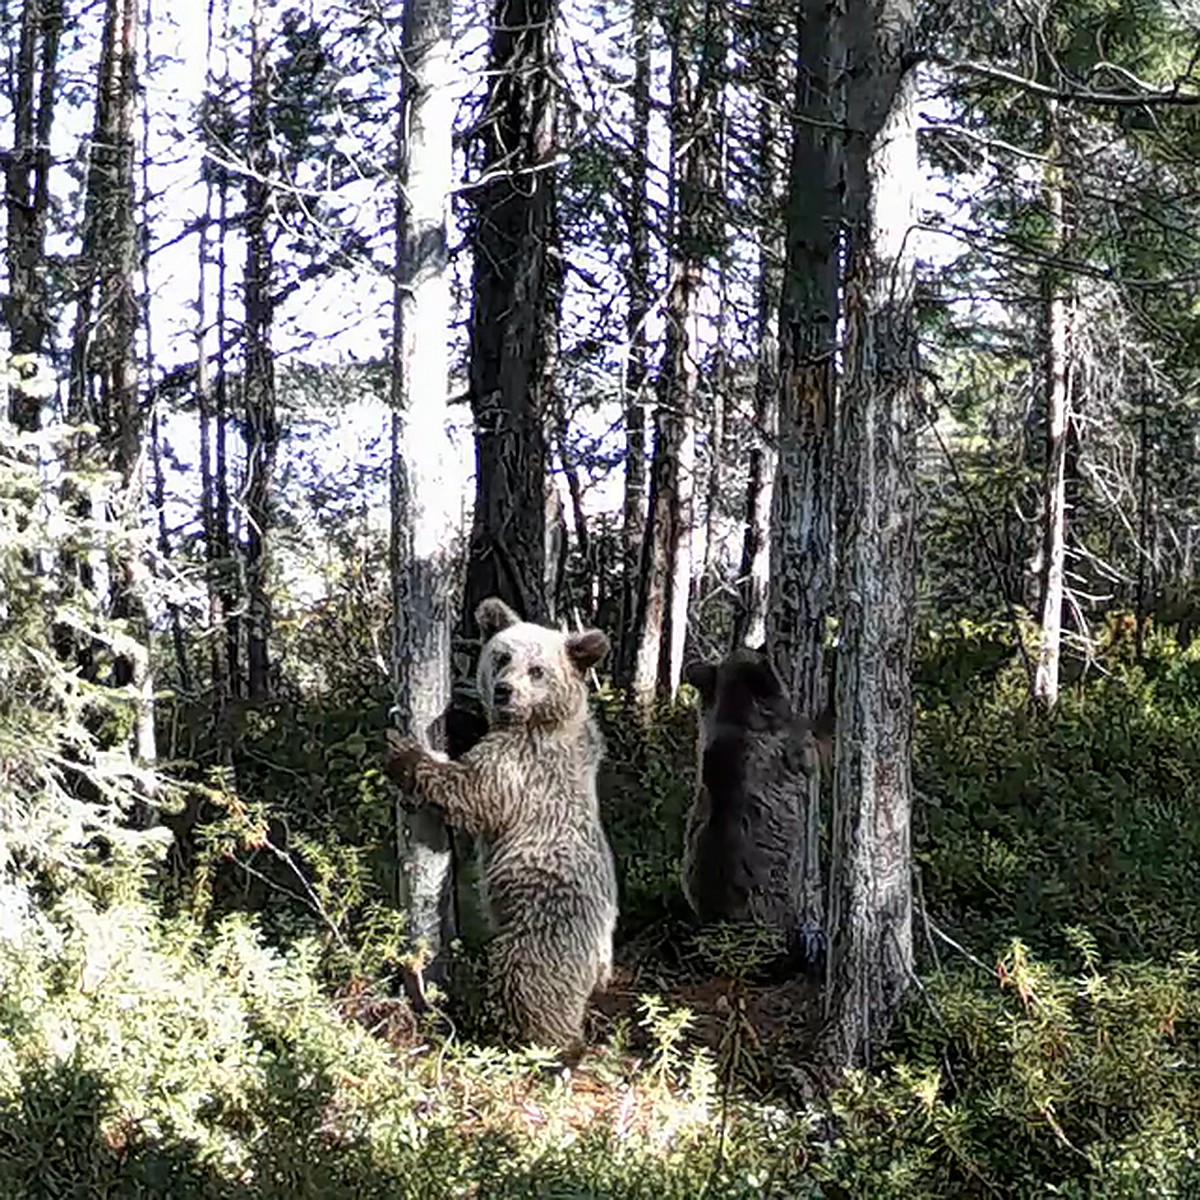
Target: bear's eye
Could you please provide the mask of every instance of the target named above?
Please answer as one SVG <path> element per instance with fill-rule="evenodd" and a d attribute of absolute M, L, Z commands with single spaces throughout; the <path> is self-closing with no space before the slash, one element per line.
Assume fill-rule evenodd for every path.
<path fill-rule="evenodd" d="M 544 669 L 541 665 L 534 664 L 529 667 L 528 671 L 528 675 L 531 680 L 541 680 L 545 675 Z"/>
<path fill-rule="evenodd" d="M 495 654 L 493 658 L 494 667 L 501 670 L 507 666 L 511 660 L 511 653 L 503 651 Z"/>

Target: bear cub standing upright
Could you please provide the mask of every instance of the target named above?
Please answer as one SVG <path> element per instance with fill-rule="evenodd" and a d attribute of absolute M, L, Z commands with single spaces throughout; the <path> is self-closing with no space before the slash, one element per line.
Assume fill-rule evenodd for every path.
<path fill-rule="evenodd" d="M 698 662 L 688 665 L 684 679 L 699 691 L 701 703 L 698 788 L 687 818 L 681 881 L 687 901 L 701 922 L 748 921 L 775 928 L 786 937 L 791 957 L 812 960 L 820 953 L 820 931 L 806 927 L 802 899 L 806 859 L 817 831 L 807 828 L 808 783 L 818 768 L 819 744 L 809 723 L 796 716 L 780 679 L 763 651 L 740 649 L 719 663 Z"/>
<path fill-rule="evenodd" d="M 494 936 L 489 946 L 489 988 L 498 1000 L 511 1032 L 524 1042 L 564 1048 L 580 1044 L 586 1004 L 592 991 L 609 983 L 617 903 L 613 857 L 600 820 L 595 778 L 604 747 L 602 735 L 589 713 L 585 673 L 609 651 L 608 639 L 599 629 L 568 634 L 522 620 L 498 598 L 482 601 L 475 616 L 485 641 L 478 666 L 478 691 L 487 712 L 489 731 L 480 742 L 454 763 L 435 758 L 413 739 L 390 732 L 385 764 L 389 773 L 416 802 L 437 805 L 449 822 L 483 838 L 486 852 L 486 887 Z"/>

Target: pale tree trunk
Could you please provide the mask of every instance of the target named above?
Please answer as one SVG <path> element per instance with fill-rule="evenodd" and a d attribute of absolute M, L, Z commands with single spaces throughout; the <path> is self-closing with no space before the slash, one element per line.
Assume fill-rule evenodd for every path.
<path fill-rule="evenodd" d="M 476 498 L 462 617 L 463 633 L 475 636 L 474 608 L 487 596 L 499 595 L 527 620 L 546 616 L 547 465 L 546 432 L 549 410 L 545 373 L 556 331 L 547 327 L 547 299 L 553 293 L 556 264 L 549 261 L 552 246 L 555 179 L 555 87 L 552 70 L 555 0 L 499 0 L 493 13 L 487 109 L 479 125 L 482 147 L 477 170 L 484 180 L 474 189 L 473 276 L 469 372 L 476 447 Z"/>
<path fill-rule="evenodd" d="M 47 309 L 45 249 L 50 200 L 49 178 L 51 168 L 50 141 L 55 105 L 59 46 L 64 14 L 62 0 L 27 0 L 22 8 L 19 44 L 15 60 L 16 78 L 9 81 L 14 104 L 13 148 L 3 161 L 6 190 L 8 290 L 3 302 L 4 320 L 8 327 L 10 352 L 19 365 L 11 376 L 7 407 L 10 420 L 19 430 L 32 431 L 40 427 L 42 402 L 39 387 L 25 384 L 39 373 L 34 363 L 44 350 L 49 326 Z"/>
<path fill-rule="evenodd" d="M 450 559 L 458 518 L 457 459 L 447 428 L 451 306 L 447 225 L 447 207 L 453 183 L 451 154 L 453 115 L 450 0 L 407 0 L 403 5 L 402 48 L 404 72 L 397 130 L 397 237 L 392 358 L 392 506 L 391 561 L 393 613 L 392 671 L 396 723 L 435 751 L 446 750 L 445 714 L 451 700 L 451 641 L 454 569 Z M 410 940 L 425 950 L 432 978 L 444 977 L 445 951 L 456 931 L 451 886 L 453 857 L 449 832 L 437 811 L 424 806 L 408 812 L 398 807 L 399 901 L 407 915 Z M 406 979 L 413 999 L 423 1001 L 425 972 L 417 962 Z"/>
<path fill-rule="evenodd" d="M 584 501 L 584 486 L 579 467 L 572 454 L 569 442 L 570 424 L 565 402 L 560 390 L 551 383 L 555 422 L 555 436 L 560 464 L 570 500 L 571 528 L 574 536 L 577 555 L 582 565 L 581 594 L 573 597 L 575 607 L 590 620 L 596 613 L 599 600 L 599 574 Z M 565 615 L 561 602 L 557 607 L 561 617 Z M 561 591 L 563 581 L 559 581 Z"/>
<path fill-rule="evenodd" d="M 545 550 L 542 594 L 544 598 L 544 619 L 553 625 L 566 616 L 568 583 L 566 568 L 570 547 L 567 517 L 553 466 L 552 445 L 559 444 L 559 463 L 567 480 L 580 552 L 587 555 L 588 539 L 582 505 L 582 490 L 578 475 L 570 461 L 567 446 L 569 431 L 565 403 L 557 384 L 559 357 L 559 331 L 564 278 L 562 254 L 559 242 L 555 196 L 551 190 L 545 224 L 546 253 L 541 294 L 542 309 L 538 328 L 539 376 L 536 390 L 543 415 L 544 450 L 546 457 L 543 475 L 545 506 Z"/>
<path fill-rule="evenodd" d="M 911 891 L 911 654 L 915 606 L 914 492 L 917 371 L 914 303 L 915 265 L 911 243 L 919 176 L 912 43 L 914 30 L 911 0 L 850 0 L 846 9 L 849 133 L 846 144 L 847 266 L 845 289 L 845 374 L 838 415 L 838 590 L 841 639 L 838 654 L 831 925 L 834 937 L 829 964 L 826 1023 L 819 1048 L 824 1061 L 839 1065 L 866 1064 L 886 1034 L 912 976 Z"/>
<path fill-rule="evenodd" d="M 1056 705 L 1059 689 L 1063 606 L 1065 590 L 1066 529 L 1066 465 L 1070 407 L 1069 364 L 1069 303 L 1056 262 L 1050 262 L 1043 268 L 1041 281 L 1043 324 L 1046 449 L 1043 497 L 1043 535 L 1041 583 L 1041 639 L 1034 684 L 1034 697 L 1048 709 Z M 1048 253 L 1052 257 L 1061 255 L 1064 243 L 1064 193 L 1057 127 L 1057 114 L 1052 106 L 1048 119 L 1052 130 L 1043 181 L 1043 192 L 1050 224 Z"/>
<path fill-rule="evenodd" d="M 761 76 L 757 147 L 759 165 L 758 198 L 760 209 L 758 237 L 759 255 L 756 314 L 758 352 L 754 389 L 753 443 L 750 454 L 733 644 L 762 647 L 767 641 L 767 616 L 770 580 L 771 512 L 776 470 L 776 448 L 779 425 L 779 333 L 781 284 L 787 244 L 782 217 L 781 179 L 784 173 L 778 130 L 789 71 L 785 49 L 788 41 L 769 15 L 763 14 L 761 35 L 763 43 L 756 66 Z"/>
<path fill-rule="evenodd" d="M 648 197 L 651 42 L 649 0 L 633 0 L 633 57 L 634 64 L 631 172 L 623 203 L 630 245 L 626 281 L 629 296 L 626 329 L 628 356 L 624 381 L 625 454 L 622 523 L 622 556 L 620 626 L 614 674 L 618 686 L 628 687 L 632 681 L 637 652 L 638 602 L 643 538 L 646 524 L 646 423 L 645 419 L 648 339 L 645 327 L 651 300 Z"/>
<path fill-rule="evenodd" d="M 698 302 L 703 270 L 702 229 L 706 193 L 711 184 L 711 156 L 714 145 L 713 112 L 715 5 L 710 5 L 702 29 L 689 0 L 676 9 L 671 79 L 671 168 L 673 221 L 669 241 L 665 342 L 656 412 L 647 529 L 643 544 L 638 623 L 638 650 L 633 682 L 634 695 L 643 701 L 655 692 L 668 696 L 677 690 L 682 669 L 690 592 L 695 478 L 695 426 L 698 383 Z"/>
<path fill-rule="evenodd" d="M 247 681 L 249 698 L 260 702 L 270 695 L 269 641 L 271 617 L 268 574 L 271 534 L 271 487 L 279 439 L 276 408 L 274 365 L 271 340 L 273 318 L 272 287 L 273 265 L 269 222 L 272 197 L 267 40 L 264 36 L 262 2 L 255 0 L 251 20 L 251 64 L 248 151 L 249 170 L 245 185 L 246 219 L 246 261 L 243 285 L 244 313 L 244 393 L 246 464 L 245 486 L 247 614 L 246 625 Z"/>

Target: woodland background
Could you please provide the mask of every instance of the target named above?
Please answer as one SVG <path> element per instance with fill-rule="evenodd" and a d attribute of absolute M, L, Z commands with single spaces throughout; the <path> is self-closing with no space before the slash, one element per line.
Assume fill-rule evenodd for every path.
<path fill-rule="evenodd" d="M 5 0 L 3 375 L 0 463 L 0 1196 L 1200 1196 L 1200 858 L 1198 709 L 1200 9 L 1180 0 L 976 4 L 730 0 L 613 3 L 215 0 L 193 9 L 141 0 Z M 490 1044 L 479 1008 L 470 854 L 430 818 L 403 818 L 380 774 L 381 731 L 395 722 L 457 752 L 479 732 L 469 681 L 477 600 L 497 592 L 531 619 L 603 626 L 615 647 L 594 701 L 609 742 L 601 798 L 622 888 L 617 981 L 592 1016 L 593 1049 L 575 1073 Z M 803 901 L 831 941 L 822 978 L 773 981 L 753 940 L 692 926 L 677 885 L 683 821 L 695 778 L 695 714 L 681 665 L 742 643 L 767 645 L 802 712 L 837 701 L 837 759 L 807 801 L 819 846 Z M 432 982 L 433 1010 L 415 1015 L 409 995 Z"/>

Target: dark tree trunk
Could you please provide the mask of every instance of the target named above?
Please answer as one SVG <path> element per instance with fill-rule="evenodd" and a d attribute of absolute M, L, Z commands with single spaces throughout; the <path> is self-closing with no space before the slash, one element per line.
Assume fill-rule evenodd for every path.
<path fill-rule="evenodd" d="M 765 639 L 799 712 L 812 718 L 826 706 L 825 627 L 833 607 L 834 521 L 834 428 L 837 399 L 835 358 L 840 296 L 839 253 L 843 212 L 840 139 L 836 132 L 844 116 L 839 84 L 843 54 L 839 25 L 829 22 L 824 0 L 805 0 L 799 11 L 796 97 L 786 209 L 786 251 L 780 319 L 780 358 L 777 378 L 777 468 L 771 496 L 770 576 Z M 814 934 L 825 924 L 820 861 L 821 779 L 811 776 L 806 799 L 806 837 L 800 908 L 804 925 Z M 768 397 L 760 394 L 759 405 L 766 412 Z"/>
<path fill-rule="evenodd" d="M 83 235 L 80 255 L 68 398 L 70 420 L 94 422 L 102 461 L 120 480 L 118 493 L 102 495 L 99 486 L 87 497 L 76 495 L 72 500 L 81 511 L 103 509 L 104 517 L 123 527 L 124 539 L 110 559 L 109 615 L 122 624 L 126 640 L 114 655 L 112 684 L 130 691 L 134 714 L 131 749 L 139 759 L 154 759 L 153 686 L 151 679 L 142 511 L 145 485 L 142 466 L 143 430 L 136 340 L 140 311 L 137 289 L 140 255 L 136 197 L 135 138 L 138 9 L 136 0 L 107 0 L 97 79 L 96 105 L 85 190 Z M 92 584 L 91 572 L 86 562 L 66 564 L 87 589 Z M 83 648 L 80 661 L 87 671 L 92 653 Z"/>
<path fill-rule="evenodd" d="M 215 502 L 213 551 L 215 556 L 220 608 L 224 623 L 224 661 L 229 699 L 243 694 L 241 675 L 241 622 L 238 604 L 240 589 L 239 565 L 235 557 L 229 485 L 230 469 L 227 446 L 230 409 L 229 394 L 229 365 L 226 352 L 228 327 L 226 300 L 228 272 L 226 249 L 230 223 L 228 213 L 228 182 L 223 178 L 219 185 L 217 267 L 217 354 L 214 395 L 215 454 L 214 459 Z"/>
<path fill-rule="evenodd" d="M 269 645 L 271 609 L 267 578 L 271 528 L 271 485 L 278 445 L 274 366 L 271 342 L 273 315 L 272 286 L 273 269 L 270 224 L 272 156 L 270 147 L 267 42 L 263 35 L 261 5 L 256 1 L 251 22 L 251 68 L 248 143 L 249 171 L 246 178 L 246 263 L 244 277 L 244 397 L 246 457 L 245 505 L 246 527 L 247 636 L 246 640 L 248 694 L 253 701 L 265 700 L 271 694 Z"/>
<path fill-rule="evenodd" d="M 224 240 L 226 231 L 227 179 L 205 174 L 205 202 L 197 247 L 196 354 L 196 392 L 200 439 L 201 508 L 205 548 L 211 707 L 218 765 L 231 773 L 234 765 L 230 723 L 230 701 L 234 693 L 237 657 L 236 625 L 231 636 L 232 606 L 229 583 L 231 572 L 225 444 L 226 391 L 224 350 L 226 333 Z M 215 222 L 217 239 L 216 386 L 210 373 L 208 342 L 208 276 L 211 250 L 210 233 Z M 209 0 L 207 12 L 206 86 L 213 89 L 213 49 L 216 31 L 215 0 Z M 214 223 L 214 192 L 219 189 L 218 213 Z"/>
<path fill-rule="evenodd" d="M 911 0 L 851 0 L 845 13 L 849 57 L 846 154 L 847 266 L 845 293 L 845 374 L 838 418 L 838 591 L 841 639 L 838 654 L 831 921 L 834 937 L 830 959 L 827 1016 L 819 1050 L 826 1061 L 842 1065 L 866 1063 L 886 1035 L 912 976 L 911 891 L 911 654 L 915 607 L 914 495 L 917 373 L 912 236 L 919 179 Z"/>
<path fill-rule="evenodd" d="M 778 463 L 772 501 L 769 601 L 766 626 L 768 644 L 799 711 L 808 715 L 820 711 L 825 701 L 824 637 L 826 620 L 832 609 L 833 533 L 833 435 L 837 398 L 835 359 L 839 305 L 839 251 L 842 210 L 838 124 L 843 114 L 836 85 L 842 56 L 837 25 L 828 22 L 824 0 L 805 0 L 800 17 L 797 98 L 786 214 L 787 245 L 780 329 Z"/>
<path fill-rule="evenodd" d="M 546 616 L 547 415 L 546 364 L 550 349 L 546 318 L 555 264 L 551 263 L 555 177 L 555 96 L 552 72 L 552 28 L 556 10 L 554 0 L 497 0 L 493 13 L 487 107 L 477 134 L 481 147 L 478 170 L 483 180 L 474 190 L 474 271 L 469 374 L 476 443 L 476 499 L 463 609 L 463 633 L 475 636 L 474 609 L 488 595 L 499 595 L 527 620 Z"/>
<path fill-rule="evenodd" d="M 727 314 L 729 305 L 727 273 L 723 263 L 720 269 L 717 293 L 718 312 L 716 336 L 717 343 L 710 376 L 710 404 L 706 441 L 707 445 L 704 508 L 705 519 L 703 550 L 699 557 L 701 568 L 693 597 L 697 602 L 719 586 L 718 543 L 722 489 L 725 471 L 726 412 L 731 381 L 727 340 Z M 721 121 L 724 126 L 725 116 L 722 112 Z"/>
<path fill-rule="evenodd" d="M 13 148 L 4 163 L 6 193 L 8 290 L 2 307 L 9 333 L 11 354 L 18 362 L 9 384 L 9 416 L 16 428 L 30 432 L 41 427 L 41 399 L 37 385 L 28 386 L 38 373 L 36 361 L 45 348 L 49 323 L 46 291 L 45 248 L 50 201 L 50 140 L 55 108 L 58 53 L 64 14 L 62 0 L 26 0 L 22 10 L 15 80 L 11 80 L 14 100 Z"/>

